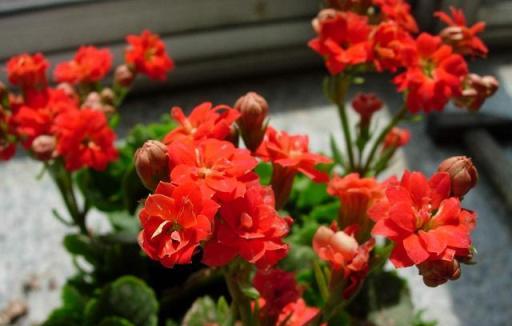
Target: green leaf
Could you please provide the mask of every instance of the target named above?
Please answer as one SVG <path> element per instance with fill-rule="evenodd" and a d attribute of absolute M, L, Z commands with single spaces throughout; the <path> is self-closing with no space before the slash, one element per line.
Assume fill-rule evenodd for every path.
<path fill-rule="evenodd" d="M 317 221 L 321 224 L 329 224 L 338 217 L 340 207 L 340 203 L 337 199 L 336 201 L 316 207 L 312 210 L 308 218 L 313 219 Z"/>
<path fill-rule="evenodd" d="M 108 317 L 103 319 L 98 325 L 99 326 L 136 326 L 136 325 L 127 320 L 123 318 L 112 316 L 113 317 Z"/>
<path fill-rule="evenodd" d="M 193 304 L 189 310 L 184 317 L 182 325 L 193 326 L 203 326 L 207 324 L 213 324 L 221 322 L 218 319 L 216 305 L 212 298 L 206 296 L 197 299 Z"/>
<path fill-rule="evenodd" d="M 332 198 L 327 194 L 327 185 L 322 183 L 315 183 L 310 181 L 307 185 L 304 190 L 300 192 L 296 203 L 299 208 L 305 208 L 314 207 Z"/>
<path fill-rule="evenodd" d="M 132 165 L 125 173 L 123 177 L 122 184 L 122 193 L 124 205 L 128 212 L 133 214 L 136 210 L 141 200 L 146 197 L 149 193 L 148 189 L 145 188 L 137 174 L 135 167 Z"/>
<path fill-rule="evenodd" d="M 71 254 L 77 256 L 81 256 L 88 262 L 93 265 L 96 263 L 97 259 L 96 253 L 91 241 L 87 236 L 80 234 L 72 234 L 64 236 L 63 244 L 67 251 Z"/>
<path fill-rule="evenodd" d="M 249 284 L 241 284 L 240 287 L 240 289 L 244 295 L 253 300 L 258 299 L 260 296 L 259 292 L 251 285 Z"/>
<path fill-rule="evenodd" d="M 118 317 L 123 318 L 135 325 L 140 326 L 157 326 L 158 303 L 153 290 L 146 285 L 142 280 L 132 276 L 123 276 L 112 283 L 104 287 L 96 299 L 90 301 L 87 305 L 85 311 L 85 325 L 96 325 L 107 317 Z"/>
<path fill-rule="evenodd" d="M 272 165 L 268 163 L 264 162 L 261 162 L 256 166 L 255 171 L 258 175 L 260 178 L 260 183 L 264 185 L 269 185 L 271 181 L 272 173 Z"/>
<path fill-rule="evenodd" d="M 334 161 L 334 162 L 343 167 L 345 164 L 343 157 L 343 155 L 336 142 L 333 135 L 331 134 L 329 140 L 330 138 L 330 145 L 331 151 Z"/>
<path fill-rule="evenodd" d="M 76 288 L 66 283 L 61 292 L 62 307 L 54 310 L 43 324 L 43 326 L 69 326 L 80 325 L 83 318 L 83 313 L 84 307 L 88 299 L 80 293 Z"/>
<path fill-rule="evenodd" d="M 127 212 L 123 211 L 119 211 L 115 212 L 107 213 L 107 217 L 113 229 L 116 233 L 120 233 L 125 234 L 129 236 L 130 235 L 134 238 L 136 238 L 138 233 L 140 229 L 140 224 L 138 218 Z"/>

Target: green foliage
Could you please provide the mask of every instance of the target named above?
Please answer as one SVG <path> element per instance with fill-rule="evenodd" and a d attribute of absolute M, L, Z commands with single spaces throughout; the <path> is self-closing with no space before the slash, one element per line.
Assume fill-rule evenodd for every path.
<path fill-rule="evenodd" d="M 76 288 L 69 284 L 68 284 L 63 287 L 61 294 L 61 299 L 63 303 L 63 306 L 53 311 L 46 321 L 42 326 L 68 326 L 81 325 L 83 317 L 83 309 L 87 302 L 88 298 L 82 295 Z"/>
<path fill-rule="evenodd" d="M 217 303 L 209 296 L 205 296 L 197 299 L 186 314 L 183 320 L 183 325 L 192 326 L 203 326 L 207 324 L 217 324 L 223 326 L 231 325 L 233 323 L 229 306 L 223 297 L 220 298 Z"/>
<path fill-rule="evenodd" d="M 256 166 L 255 171 L 258 175 L 260 179 L 261 184 L 265 185 L 269 185 L 271 181 L 272 173 L 272 165 L 269 163 L 263 162 L 261 162 Z"/>

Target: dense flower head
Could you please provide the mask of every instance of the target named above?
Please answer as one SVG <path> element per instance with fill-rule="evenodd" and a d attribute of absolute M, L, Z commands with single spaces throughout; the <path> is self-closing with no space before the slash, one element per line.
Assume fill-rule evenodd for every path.
<path fill-rule="evenodd" d="M 448 25 L 440 34 L 444 41 L 453 47 L 455 52 L 463 55 L 476 56 L 481 56 L 483 57 L 487 55 L 488 51 L 487 47 L 477 35 L 485 30 L 485 22 L 478 22 L 471 27 L 467 26 L 467 22 L 463 10 L 450 7 L 451 17 L 447 13 L 441 12 L 436 12 L 435 15 L 437 17 L 443 22 Z"/>
<path fill-rule="evenodd" d="M 262 186 L 258 184 L 254 184 L 247 189 L 244 196 L 223 204 L 220 209 L 220 218 L 216 222 L 216 226 L 213 238 L 205 245 L 203 263 L 212 266 L 223 266 L 238 256 L 260 268 L 265 269 L 275 265 L 280 260 L 286 256 L 288 251 L 288 245 L 283 242 L 284 237 L 289 231 L 289 219 L 280 217 L 275 209 L 274 196 L 271 188 Z"/>
<path fill-rule="evenodd" d="M 259 303 L 260 319 L 262 319 L 264 325 L 271 324 L 275 324 L 275 322 L 284 307 L 290 303 L 295 302 L 300 298 L 301 294 L 293 273 L 277 269 L 265 270 L 258 270 L 253 279 L 253 285 L 260 294 Z"/>
<path fill-rule="evenodd" d="M 369 253 L 373 248 L 375 242 L 373 238 L 361 245 L 360 246 L 355 237 L 354 232 L 357 226 L 350 226 L 341 231 L 337 231 L 337 227 L 329 228 L 324 226 L 320 226 L 313 237 L 313 248 L 316 254 L 323 260 L 329 262 L 333 270 L 340 272 L 344 278 L 348 281 L 343 293 L 344 297 L 347 298 L 351 296 L 357 288 L 360 283 L 366 276 L 368 269 Z"/>
<path fill-rule="evenodd" d="M 428 113 L 433 110 L 441 111 L 451 98 L 459 96 L 462 90 L 462 83 L 468 72 L 468 67 L 463 57 L 454 53 L 451 47 L 443 43 L 440 37 L 430 35 L 426 33 L 422 33 L 416 40 L 416 46 L 408 48 L 404 57 L 404 62 L 407 70 L 398 76 L 394 80 L 400 91 L 405 92 L 407 96 L 406 103 L 409 110 L 414 113 L 422 110 Z"/>
<path fill-rule="evenodd" d="M 309 152 L 309 140 L 307 135 L 291 135 L 283 131 L 277 131 L 271 127 L 267 128 L 266 136 L 256 154 L 265 161 L 269 161 L 286 169 L 302 173 L 311 179 L 318 182 L 325 182 L 329 179 L 327 174 L 316 169 L 316 165 L 324 163 L 331 163 L 330 159 L 321 155 Z"/>
<path fill-rule="evenodd" d="M 109 49 L 100 49 L 93 46 L 81 46 L 76 53 L 72 60 L 58 64 L 54 71 L 54 77 L 57 82 L 67 82 L 73 84 L 98 82 L 104 78 L 111 68 L 113 57 Z"/>
<path fill-rule="evenodd" d="M 429 180 L 419 172 L 412 172 L 406 171 L 400 182 L 390 183 L 386 191 L 386 198 L 376 204 L 369 210 L 369 214 L 376 222 L 372 234 L 385 236 L 395 244 L 390 259 L 396 268 L 422 264 L 429 261 L 443 260 L 451 261 L 460 256 L 467 256 L 471 246 L 470 233 L 476 222 L 476 215 L 472 212 L 461 208 L 460 200 L 456 197 L 450 197 L 451 191 L 451 185 L 450 176 L 445 172 L 439 172 L 433 175 Z"/>
<path fill-rule="evenodd" d="M 237 148 L 229 142 L 215 139 L 207 139 L 197 144 L 190 140 L 186 141 L 175 141 L 168 146 L 168 152 L 170 163 L 172 168 L 171 175 L 171 181 L 177 184 L 182 184 L 192 181 L 197 183 L 208 193 L 212 196 L 226 200 L 244 196 L 247 186 L 247 181 L 257 178 L 252 171 L 257 165 L 256 159 L 252 157 L 249 151 Z"/>
<path fill-rule="evenodd" d="M 204 102 L 194 108 L 188 117 L 184 114 L 182 109 L 178 107 L 173 107 L 170 114 L 179 125 L 166 135 L 164 139 L 165 144 L 169 144 L 177 140 L 192 139 L 190 140 L 199 141 L 213 138 L 223 140 L 229 136 L 231 127 L 236 120 L 240 117 L 240 113 L 226 105 L 220 105 L 214 106 L 209 102 Z"/>
<path fill-rule="evenodd" d="M 300 298 L 299 299 L 286 305 L 282 310 L 278 318 L 276 325 L 289 326 L 305 326 L 309 325 L 314 318 L 320 311 L 317 307 L 310 307 L 306 305 L 304 299 Z M 322 326 L 326 326 L 324 323 Z"/>
<path fill-rule="evenodd" d="M 320 12 L 318 19 L 314 21 L 314 27 L 317 31 L 318 36 L 309 42 L 309 46 L 316 52 L 325 58 L 326 62 L 326 66 L 332 76 L 341 72 L 350 66 L 366 63 L 370 57 L 370 44 L 368 40 L 370 32 L 370 28 L 366 16 L 361 16 L 351 12 L 341 12 L 327 9 L 327 12 Z"/>
<path fill-rule="evenodd" d="M 139 244 L 149 257 L 160 262 L 167 267 L 171 267 L 177 264 L 186 264 L 191 263 L 193 254 L 203 241 L 207 240 L 211 234 L 213 219 L 219 205 L 209 198 L 195 183 L 191 182 L 176 186 L 169 183 L 161 182 L 156 189 L 154 194 L 149 196 L 145 201 L 143 208 L 140 212 L 139 217 L 143 230 L 139 233 Z"/>
<path fill-rule="evenodd" d="M 26 148 L 30 148 L 33 140 L 40 135 L 48 135 L 52 134 L 52 128 L 56 118 L 61 114 L 70 111 L 78 110 L 78 102 L 75 98 L 71 97 L 62 90 L 58 89 L 48 89 L 48 95 L 46 103 L 39 107 L 35 107 L 24 105 L 17 109 L 13 117 L 16 131 Z"/>
<path fill-rule="evenodd" d="M 384 19 L 394 21 L 403 28 L 410 32 L 414 33 L 418 32 L 418 27 L 416 22 L 414 18 L 411 14 L 411 8 L 407 1 L 403 0 L 373 0 L 375 5 L 379 6 L 382 15 Z"/>
<path fill-rule="evenodd" d="M 390 131 L 385 137 L 383 143 L 383 148 L 386 149 L 395 149 L 407 145 L 410 140 L 411 136 L 409 130 L 401 128 L 395 127 L 390 130 Z"/>
<path fill-rule="evenodd" d="M 327 190 L 329 194 L 338 197 L 341 203 L 340 214 L 338 224 L 343 228 L 352 225 L 358 225 L 361 232 L 369 232 L 370 221 L 367 215 L 367 211 L 373 204 L 384 196 L 384 187 L 374 178 L 361 178 L 358 173 L 352 173 L 342 177 L 336 176 L 329 182 Z"/>
<path fill-rule="evenodd" d="M 410 34 L 394 21 L 384 21 L 377 26 L 371 35 L 372 57 L 375 67 L 379 72 L 386 70 L 393 72 L 395 72 L 403 66 L 403 49 L 412 46 L 414 41 Z"/>
<path fill-rule="evenodd" d="M 47 84 L 46 72 L 49 65 L 47 60 L 42 53 L 37 53 L 33 55 L 27 54 L 23 54 L 12 57 L 7 63 L 7 70 L 8 78 L 11 83 L 24 89 L 38 89 L 45 88 Z"/>
<path fill-rule="evenodd" d="M 125 53 L 125 59 L 127 64 L 133 66 L 134 70 L 148 76 L 149 78 L 159 80 L 165 80 L 169 71 L 173 69 L 174 63 L 166 52 L 165 45 L 158 35 L 154 34 L 147 30 L 144 30 L 141 35 L 129 35 L 125 38 L 129 46 L 128 46 Z"/>
<path fill-rule="evenodd" d="M 57 141 L 56 151 L 64 158 L 66 170 L 74 171 L 84 167 L 88 167 L 100 171 L 104 170 L 110 162 L 116 160 L 118 156 L 117 150 L 114 148 L 115 134 L 109 126 L 105 115 L 101 112 L 86 108 L 79 110 L 71 110 L 58 115 L 52 128 L 52 133 L 56 135 Z"/>

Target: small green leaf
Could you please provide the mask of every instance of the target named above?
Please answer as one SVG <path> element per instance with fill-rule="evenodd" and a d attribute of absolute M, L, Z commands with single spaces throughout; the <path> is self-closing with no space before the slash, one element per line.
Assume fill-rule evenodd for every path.
<path fill-rule="evenodd" d="M 217 317 L 217 312 L 216 305 L 212 298 L 206 296 L 197 299 L 193 304 L 189 310 L 184 317 L 182 324 L 189 326 L 203 326 L 207 324 L 213 324 L 218 322 Z"/>
<path fill-rule="evenodd" d="M 240 288 L 243 294 L 249 298 L 254 300 L 259 298 L 260 296 L 259 292 L 251 285 L 241 285 Z"/>
<path fill-rule="evenodd" d="M 135 325 L 129 321 L 123 318 L 112 316 L 110 317 L 105 318 L 97 325 L 100 326 L 137 326 Z"/>
<path fill-rule="evenodd" d="M 272 173 L 272 165 L 268 163 L 264 162 L 261 162 L 256 166 L 255 171 L 258 175 L 260 178 L 260 183 L 264 185 L 269 185 L 271 181 Z"/>
<path fill-rule="evenodd" d="M 336 142 L 333 135 L 331 133 L 330 138 L 330 145 L 331 151 L 334 161 L 334 162 L 343 167 L 345 166 L 345 161 L 344 163 L 343 155 Z"/>
<path fill-rule="evenodd" d="M 97 260 L 97 256 L 90 239 L 86 236 L 81 234 L 69 234 L 71 235 L 66 235 L 63 241 L 63 244 L 67 251 L 73 255 L 78 256 L 82 256 L 85 260 L 91 264 L 95 264 Z"/>

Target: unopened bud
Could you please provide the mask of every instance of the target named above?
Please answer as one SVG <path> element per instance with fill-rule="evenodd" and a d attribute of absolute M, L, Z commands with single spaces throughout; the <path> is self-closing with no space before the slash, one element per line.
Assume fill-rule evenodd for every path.
<path fill-rule="evenodd" d="M 114 103 L 115 95 L 111 88 L 105 88 L 101 91 L 100 95 L 102 104 L 103 103 L 109 105 L 113 105 Z"/>
<path fill-rule="evenodd" d="M 455 280 L 459 278 L 461 274 L 460 265 L 458 261 L 454 259 L 453 261 L 438 260 L 425 262 L 418 265 L 419 272 L 423 277 L 424 284 L 430 287 L 436 287 L 447 282 L 449 280 Z"/>
<path fill-rule="evenodd" d="M 355 111 L 360 115 L 361 119 L 361 125 L 364 127 L 368 126 L 371 119 L 374 113 L 378 111 L 383 107 L 383 103 L 375 94 L 371 93 L 358 93 L 352 102 L 352 106 Z"/>
<path fill-rule="evenodd" d="M 386 135 L 384 140 L 383 143 L 383 147 L 384 149 L 395 148 L 401 147 L 406 145 L 410 140 L 410 133 L 407 129 L 403 129 L 396 127 L 395 127 Z"/>
<path fill-rule="evenodd" d="M 34 155 L 38 160 L 43 161 L 47 161 L 53 158 L 54 156 L 56 144 L 56 140 L 54 136 L 46 135 L 41 135 L 36 137 L 32 143 L 31 148 Z"/>
<path fill-rule="evenodd" d="M 8 95 L 8 90 L 4 83 L 0 81 L 0 99 L 2 99 L 6 96 Z"/>
<path fill-rule="evenodd" d="M 154 140 L 149 140 L 144 143 L 142 147 L 137 150 L 134 156 L 134 162 L 137 173 L 144 186 L 150 190 L 154 190 L 160 181 L 169 181 L 170 176 L 169 161 L 167 153 L 167 147 L 161 142 Z"/>
<path fill-rule="evenodd" d="M 254 92 L 250 92 L 239 98 L 235 104 L 234 108 L 242 114 L 237 121 L 242 137 L 247 148 L 254 152 L 258 148 L 262 141 L 267 127 L 266 122 L 268 111 L 268 102 L 261 96 Z"/>
<path fill-rule="evenodd" d="M 321 32 L 321 23 L 325 20 L 330 19 L 335 17 L 337 12 L 335 9 L 322 9 L 318 14 L 312 21 L 312 26 L 315 32 L 318 34 Z"/>
<path fill-rule="evenodd" d="M 88 94 L 82 105 L 82 108 L 87 108 L 99 110 L 102 106 L 101 97 L 99 93 L 95 92 L 92 92 Z"/>
<path fill-rule="evenodd" d="M 73 87 L 70 83 L 59 83 L 56 88 L 62 91 L 70 98 L 76 99 L 78 101 L 79 98 L 78 95 Z"/>
<path fill-rule="evenodd" d="M 440 172 L 445 172 L 449 174 L 451 181 L 451 193 L 453 196 L 460 197 L 464 196 L 466 193 L 476 185 L 478 178 L 478 173 L 470 158 L 463 156 L 455 156 L 445 160 L 439 165 L 438 170 Z"/>
<path fill-rule="evenodd" d="M 469 109 L 471 111 L 475 111 L 479 110 L 487 98 L 491 97 L 496 92 L 499 87 L 499 82 L 495 77 L 491 76 L 480 76 L 476 74 L 469 74 L 465 81 L 463 90 L 461 96 L 455 98 L 454 102 L 456 106 Z"/>
<path fill-rule="evenodd" d="M 135 78 L 135 73 L 126 65 L 121 65 L 117 67 L 115 71 L 114 76 L 115 83 L 124 87 L 130 87 L 132 84 Z"/>

